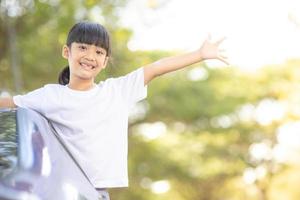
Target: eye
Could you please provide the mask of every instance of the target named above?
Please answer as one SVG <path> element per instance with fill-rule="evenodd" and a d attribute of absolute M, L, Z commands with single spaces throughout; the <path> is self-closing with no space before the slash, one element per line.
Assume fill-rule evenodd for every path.
<path fill-rule="evenodd" d="M 78 48 L 81 50 L 86 50 L 87 48 L 87 47 L 83 45 L 79 45 Z"/>
<path fill-rule="evenodd" d="M 99 55 L 104 55 L 106 53 L 104 51 L 98 50 L 95 52 Z"/>

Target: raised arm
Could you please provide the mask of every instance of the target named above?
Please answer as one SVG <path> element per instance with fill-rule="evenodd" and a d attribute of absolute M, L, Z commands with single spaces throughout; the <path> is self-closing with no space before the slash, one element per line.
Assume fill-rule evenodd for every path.
<path fill-rule="evenodd" d="M 150 81 L 156 77 L 164 74 L 170 72 L 178 70 L 185 67 L 204 60 L 211 59 L 217 59 L 225 63 L 226 64 L 228 64 L 226 57 L 222 54 L 222 50 L 219 49 L 219 46 L 224 39 L 224 38 L 214 43 L 210 41 L 210 37 L 208 37 L 204 42 L 201 47 L 201 48 L 195 51 L 187 53 L 182 55 L 167 57 L 157 61 L 148 65 L 144 66 L 144 75 L 145 79 L 144 84 L 147 85 Z"/>
<path fill-rule="evenodd" d="M 15 108 L 16 106 L 14 103 L 12 98 L 11 97 L 7 97 L 5 98 L 0 98 L 0 109 L 3 108 Z"/>

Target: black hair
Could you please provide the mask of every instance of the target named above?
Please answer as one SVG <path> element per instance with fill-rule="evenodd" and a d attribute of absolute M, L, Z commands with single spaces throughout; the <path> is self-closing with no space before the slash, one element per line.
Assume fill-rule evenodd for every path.
<path fill-rule="evenodd" d="M 111 54 L 111 51 L 110 40 L 108 32 L 105 28 L 105 27 L 100 24 L 91 22 L 79 22 L 74 25 L 69 32 L 66 44 L 70 49 L 73 42 L 82 43 L 99 46 L 100 47 L 106 50 L 106 51 L 108 58 Z M 60 72 L 58 80 L 59 84 L 64 85 L 69 84 L 70 72 L 69 66 L 67 66 Z"/>

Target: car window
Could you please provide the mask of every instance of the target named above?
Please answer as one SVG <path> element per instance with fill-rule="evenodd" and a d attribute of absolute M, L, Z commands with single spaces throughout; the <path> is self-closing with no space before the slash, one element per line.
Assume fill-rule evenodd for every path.
<path fill-rule="evenodd" d="M 16 111 L 0 111 L 0 179 L 11 173 L 11 172 L 15 167 L 17 163 L 17 145 L 16 124 Z"/>

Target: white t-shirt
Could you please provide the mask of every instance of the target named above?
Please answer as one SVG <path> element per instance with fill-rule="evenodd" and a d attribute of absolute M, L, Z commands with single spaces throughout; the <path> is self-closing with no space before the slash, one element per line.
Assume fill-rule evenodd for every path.
<path fill-rule="evenodd" d="M 24 95 L 13 96 L 14 102 L 17 106 L 32 109 L 40 113 L 52 122 L 55 129 L 64 141 L 70 151 L 86 173 L 89 178 L 96 188 L 128 187 L 127 159 L 128 145 L 127 138 L 128 134 L 128 117 L 130 108 L 137 102 L 143 99 L 147 96 L 147 86 L 144 86 L 144 71 L 142 67 L 124 76 L 117 78 L 110 78 L 100 83 L 90 90 L 86 91 L 81 91 L 73 90 L 65 86 L 57 84 L 48 84 L 41 88 Z"/>

